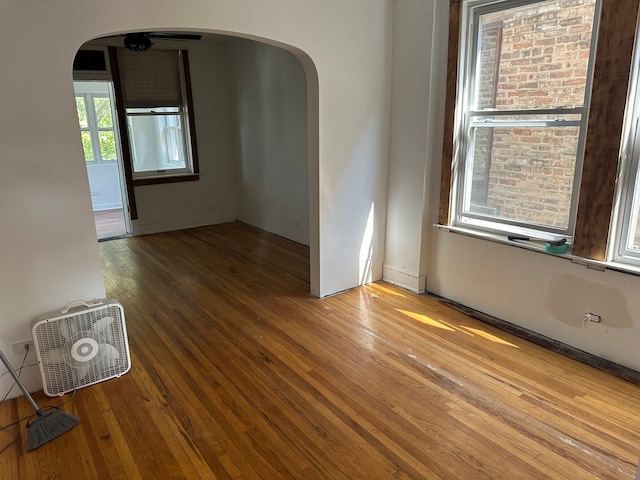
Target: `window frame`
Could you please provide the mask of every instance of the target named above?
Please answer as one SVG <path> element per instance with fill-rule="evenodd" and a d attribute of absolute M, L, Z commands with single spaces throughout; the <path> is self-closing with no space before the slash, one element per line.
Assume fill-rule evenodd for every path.
<path fill-rule="evenodd" d="M 460 35 L 459 54 L 457 59 L 458 75 L 456 85 L 457 93 L 455 103 L 454 126 L 453 131 L 457 141 L 453 151 L 449 204 L 448 225 L 492 234 L 536 236 L 556 239 L 565 238 L 570 245 L 572 239 L 576 221 L 589 115 L 593 81 L 598 27 L 602 0 L 595 0 L 594 13 L 584 101 L 582 106 L 566 108 L 503 110 L 488 109 L 480 110 L 475 108 L 475 102 L 478 97 L 477 82 L 479 65 L 478 58 L 482 32 L 479 26 L 479 18 L 483 15 L 533 5 L 547 0 L 462 0 L 460 8 Z M 467 169 L 473 154 L 472 136 L 473 119 L 480 116 L 493 119 L 484 125 L 517 126 L 532 125 L 526 120 L 500 121 L 500 117 L 525 117 L 538 114 L 551 115 L 579 115 L 579 121 L 573 125 L 563 121 L 536 122 L 538 126 L 577 126 L 579 130 L 568 222 L 566 228 L 559 228 L 465 211 L 466 197 L 470 184 L 471 173 Z"/>
<path fill-rule="evenodd" d="M 109 93 L 84 92 L 82 93 L 75 93 L 75 98 L 83 98 L 88 127 L 79 126 L 81 132 L 89 132 L 92 148 L 93 160 L 85 160 L 87 165 L 105 165 L 112 164 L 117 161 L 120 154 L 117 138 L 117 132 L 115 106 Z M 112 123 L 112 127 L 99 127 L 96 113 L 94 99 L 103 98 L 108 99 L 110 107 Z M 116 157 L 112 159 L 104 159 L 100 142 L 100 132 L 109 132 L 113 132 Z M 110 84 L 109 88 L 112 88 Z"/>
<path fill-rule="evenodd" d="M 131 145 L 132 167 L 133 179 L 155 178 L 163 176 L 168 176 L 193 175 L 193 167 L 191 157 L 191 150 L 189 147 L 189 136 L 185 111 L 183 107 L 172 107 L 178 110 L 174 112 L 169 112 L 155 111 L 156 106 L 152 108 L 127 108 L 125 113 L 127 118 L 127 124 Z M 135 117 L 141 117 L 152 118 L 157 122 L 164 121 L 165 126 L 157 130 L 161 135 L 160 145 L 163 150 L 167 150 L 167 145 L 166 130 L 170 128 L 173 131 L 179 131 L 179 142 L 182 148 L 182 152 L 184 159 L 184 167 L 175 167 L 177 161 L 168 160 L 163 162 L 166 168 L 158 170 L 144 170 L 136 171 L 135 167 L 136 163 L 135 150 L 135 135 L 131 125 L 128 120 Z M 170 116 L 180 118 L 180 126 L 171 127 L 167 125 L 165 117 Z M 182 161 L 178 163 L 182 166 Z"/>
<path fill-rule="evenodd" d="M 133 193 L 133 187 L 149 185 L 196 181 L 200 180 L 200 175 L 194 113 L 188 50 L 180 48 L 180 63 L 181 69 L 180 73 L 183 92 L 183 101 L 181 107 L 186 122 L 183 126 L 185 141 L 190 153 L 191 171 L 186 173 L 145 176 L 134 173 L 133 165 L 133 156 L 127 124 L 127 118 L 118 58 L 117 49 L 113 47 L 109 47 L 108 51 L 111 64 L 110 65 L 113 76 L 115 100 L 117 106 L 119 131 L 122 145 L 125 175 Z"/>
<path fill-rule="evenodd" d="M 636 250 L 627 247 L 630 233 L 636 230 L 639 221 L 640 199 L 640 38 L 640 17 L 634 41 L 633 57 L 627 101 L 625 110 L 621 148 L 620 160 L 614 210 L 612 218 L 611 231 L 612 241 L 609 249 L 608 260 L 612 263 L 631 266 L 636 268 L 640 267 L 640 249 Z"/>

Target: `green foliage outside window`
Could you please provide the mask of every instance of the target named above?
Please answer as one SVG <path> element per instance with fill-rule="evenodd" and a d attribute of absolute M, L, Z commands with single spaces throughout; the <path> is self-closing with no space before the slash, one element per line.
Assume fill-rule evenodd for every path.
<path fill-rule="evenodd" d="M 90 131 L 82 131 L 81 134 L 82 141 L 85 159 L 86 162 L 93 162 L 94 158 L 92 144 L 90 135 Z"/>
<path fill-rule="evenodd" d="M 110 100 L 108 97 L 96 97 L 76 96 L 76 105 L 78 118 L 81 130 L 81 136 L 84 154 L 86 162 L 108 162 L 117 160 L 117 154 L 112 112 Z M 87 111 L 87 100 L 92 99 L 88 105 L 93 107 L 93 111 Z"/>

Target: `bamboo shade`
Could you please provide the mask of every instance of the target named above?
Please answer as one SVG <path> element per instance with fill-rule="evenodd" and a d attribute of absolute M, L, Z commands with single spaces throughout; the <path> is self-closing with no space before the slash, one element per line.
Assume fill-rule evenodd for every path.
<path fill-rule="evenodd" d="M 117 53 L 120 70 L 124 103 L 127 108 L 138 107 L 183 106 L 181 82 L 180 52 L 176 50 L 151 49 L 145 52 L 133 52 L 123 48 L 119 48 Z"/>

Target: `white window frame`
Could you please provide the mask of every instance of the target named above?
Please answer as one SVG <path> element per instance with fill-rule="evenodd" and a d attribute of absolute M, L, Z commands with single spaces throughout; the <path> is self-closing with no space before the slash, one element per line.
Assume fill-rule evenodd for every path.
<path fill-rule="evenodd" d="M 85 160 L 86 164 L 90 165 L 103 164 L 112 164 L 117 161 L 119 154 L 117 136 L 115 106 L 112 97 L 109 93 L 99 93 L 86 92 L 82 93 L 76 93 L 75 98 L 80 97 L 84 98 L 88 127 L 80 127 L 80 132 L 89 132 L 91 140 L 93 156 L 93 160 Z M 99 127 L 98 124 L 95 111 L 95 106 L 93 100 L 96 98 L 105 98 L 109 100 L 111 111 L 112 127 Z M 99 136 L 101 131 L 113 131 L 116 153 L 116 158 L 110 159 L 103 159 Z M 109 88 L 112 88 L 110 84 Z"/>
<path fill-rule="evenodd" d="M 620 161 L 614 211 L 612 217 L 611 234 L 610 238 L 608 260 L 614 263 L 640 267 L 640 250 L 629 248 L 628 242 L 630 233 L 635 231 L 637 226 L 640 206 L 640 65 L 640 32 L 636 28 L 636 35 L 631 77 L 627 101 L 621 146 Z"/>
<path fill-rule="evenodd" d="M 137 171 L 135 168 L 136 161 L 135 150 L 135 144 L 136 140 L 134 131 L 128 126 L 128 133 L 131 146 L 132 166 L 132 179 L 141 179 L 163 177 L 172 177 L 184 175 L 193 175 L 194 171 L 188 120 L 184 107 L 176 107 L 170 104 L 170 107 L 179 109 L 178 112 L 168 112 L 156 111 L 151 107 L 148 112 L 139 112 L 140 108 L 131 108 L 125 109 L 126 118 L 138 116 L 154 117 L 160 128 L 162 136 L 161 147 L 166 154 L 167 146 L 167 129 L 172 129 L 173 133 L 178 130 L 184 158 L 185 167 L 181 168 L 176 168 L 176 162 L 169 161 L 165 161 L 166 169 L 148 170 Z M 180 128 L 168 126 L 165 118 L 163 118 L 169 116 L 180 116 Z M 163 108 L 158 105 L 157 109 Z M 164 122 L 164 126 L 160 125 Z"/>
<path fill-rule="evenodd" d="M 536 4 L 547 0 L 467 0 L 462 3 L 461 35 L 455 120 L 457 139 L 455 147 L 452 177 L 452 190 L 450 211 L 451 225 L 469 230 L 502 235 L 518 235 L 556 239 L 565 238 L 570 245 L 574 229 L 584 152 L 597 37 L 597 28 L 601 4 L 601 0 L 596 0 L 589 63 L 585 88 L 585 104 L 579 107 L 523 110 L 475 110 L 473 105 L 477 96 L 476 73 L 480 34 L 478 26 L 478 19 L 481 15 Z M 465 212 L 465 189 L 470 188 L 471 175 L 466 171 L 469 155 L 472 155 L 473 139 L 470 134 L 472 128 L 479 125 L 486 126 L 523 126 L 546 127 L 560 126 L 564 127 L 575 126 L 579 127 L 579 135 L 572 194 L 567 228 L 558 228 L 494 217 L 487 214 Z M 533 115 L 547 115 L 547 119 L 535 120 L 529 119 Z M 570 115 L 579 117 L 579 121 L 562 119 Z M 515 117 L 524 117 L 517 121 Z"/>

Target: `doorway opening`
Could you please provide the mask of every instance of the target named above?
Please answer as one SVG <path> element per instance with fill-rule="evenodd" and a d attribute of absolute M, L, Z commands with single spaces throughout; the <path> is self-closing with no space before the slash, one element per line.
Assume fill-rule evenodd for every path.
<path fill-rule="evenodd" d="M 74 85 L 76 106 L 89 183 L 97 237 L 99 241 L 120 237 L 130 234 L 130 222 L 126 207 L 125 186 L 122 165 L 122 158 L 115 113 L 112 81 L 75 81 Z"/>

